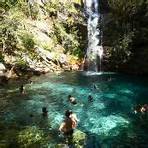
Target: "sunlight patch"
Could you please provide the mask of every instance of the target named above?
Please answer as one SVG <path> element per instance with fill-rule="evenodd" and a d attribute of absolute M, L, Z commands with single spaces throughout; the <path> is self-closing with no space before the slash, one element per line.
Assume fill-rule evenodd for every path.
<path fill-rule="evenodd" d="M 67 92 L 72 92 L 73 91 L 73 87 L 69 85 L 63 84 L 53 83 L 45 82 L 45 83 L 33 85 L 32 88 L 33 89 L 37 89 L 41 88 L 44 89 L 42 88 L 49 89 L 58 91 Z"/>
<path fill-rule="evenodd" d="M 100 110 L 105 109 L 105 107 L 104 103 L 97 103 L 99 102 L 95 103 L 95 101 L 92 107 L 96 109 L 96 110 Z"/>
<path fill-rule="evenodd" d="M 114 94 L 110 93 L 108 94 L 104 94 L 105 97 L 110 98 L 112 99 L 117 97 L 117 94 Z"/>
<path fill-rule="evenodd" d="M 121 89 L 120 92 L 124 94 L 134 95 L 132 94 L 134 94 L 131 90 L 127 89 Z"/>
<path fill-rule="evenodd" d="M 100 135 L 109 136 L 116 136 L 118 135 L 120 131 L 119 130 L 120 128 L 127 127 L 129 123 L 127 120 L 120 116 L 116 115 L 117 116 L 113 115 L 109 115 L 111 116 L 96 118 L 98 119 L 90 118 L 89 122 L 93 125 L 92 126 L 90 130 L 90 132 Z M 114 129 L 114 132 L 112 132 L 112 129 Z"/>

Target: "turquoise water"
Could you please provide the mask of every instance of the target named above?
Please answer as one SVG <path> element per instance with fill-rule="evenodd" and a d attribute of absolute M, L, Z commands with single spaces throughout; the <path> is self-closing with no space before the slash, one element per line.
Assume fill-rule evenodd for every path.
<path fill-rule="evenodd" d="M 136 105 L 148 103 L 148 79 L 130 76 L 121 75 L 113 73 L 87 73 L 83 72 L 75 73 L 70 73 L 57 74 L 50 74 L 32 78 L 33 83 L 29 84 L 25 83 L 26 94 L 20 96 L 18 89 L 19 83 L 17 82 L 8 86 L 0 87 L 0 144 L 9 144 L 9 148 L 14 142 L 19 147 L 17 140 L 18 134 L 27 127 L 35 127 L 42 131 L 46 140 L 40 147 L 55 147 L 55 145 L 64 141 L 62 136 L 58 132 L 58 128 L 64 117 L 64 112 L 67 108 L 73 110 L 77 115 L 80 121 L 79 121 L 77 129 L 78 129 L 87 134 L 87 139 L 83 147 L 90 148 L 144 148 L 148 148 L 148 118 L 140 115 L 135 115 L 132 108 Z M 70 94 L 77 98 L 77 105 L 73 105 L 67 102 L 67 96 Z M 43 118 L 41 114 L 41 110 L 43 106 L 46 106 L 48 111 L 48 118 Z M 94 102 L 88 102 L 88 95 L 92 95 Z M 94 90 L 94 83 L 96 87 Z"/>

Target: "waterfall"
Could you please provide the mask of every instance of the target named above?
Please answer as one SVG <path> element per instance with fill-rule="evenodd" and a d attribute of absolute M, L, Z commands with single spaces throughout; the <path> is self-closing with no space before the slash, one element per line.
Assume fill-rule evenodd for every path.
<path fill-rule="evenodd" d="M 101 16 L 99 12 L 99 0 L 85 0 L 84 2 L 85 10 L 85 14 L 87 18 L 87 22 L 88 36 L 88 45 L 85 59 L 85 63 L 87 66 L 87 70 L 89 71 L 93 71 L 98 72 L 96 71 L 101 71 L 101 62 L 102 57 L 103 53 L 103 48 L 101 44 L 101 33 L 100 26 Z M 100 66 L 98 66 L 99 64 Z"/>

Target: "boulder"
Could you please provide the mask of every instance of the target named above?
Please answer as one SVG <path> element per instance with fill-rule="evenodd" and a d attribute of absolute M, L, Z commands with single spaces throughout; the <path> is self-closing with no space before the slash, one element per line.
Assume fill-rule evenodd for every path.
<path fill-rule="evenodd" d="M 14 65 L 10 70 L 7 75 L 7 78 L 10 79 L 18 78 L 18 76 L 15 71 L 14 69 L 15 69 Z"/>
<path fill-rule="evenodd" d="M 35 147 L 36 145 L 40 145 L 44 139 L 43 136 L 44 136 L 43 131 L 34 126 L 35 127 L 28 127 L 30 126 L 26 127 L 27 128 L 19 132 L 17 139 L 18 144 L 19 142 L 20 147 Z"/>
<path fill-rule="evenodd" d="M 59 58 L 59 62 L 62 64 L 66 64 L 67 62 L 67 56 L 65 54 L 61 54 Z"/>
<path fill-rule="evenodd" d="M 73 64 L 75 65 L 71 65 L 71 69 L 74 70 L 79 70 L 79 65 L 77 64 Z"/>
<path fill-rule="evenodd" d="M 42 59 L 43 59 L 47 62 L 51 61 L 49 60 L 54 60 L 54 54 L 40 47 L 35 47 L 36 51 Z"/>
<path fill-rule="evenodd" d="M 5 71 L 6 69 L 3 63 L 0 63 L 0 73 Z"/>

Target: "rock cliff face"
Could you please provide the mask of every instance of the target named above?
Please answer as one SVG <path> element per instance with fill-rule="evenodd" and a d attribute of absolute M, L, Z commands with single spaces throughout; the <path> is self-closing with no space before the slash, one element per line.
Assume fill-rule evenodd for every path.
<path fill-rule="evenodd" d="M 87 47 L 87 30 L 86 19 L 84 16 L 84 0 L 32 0 L 18 1 L 14 0 L 13 2 L 9 1 L 9 2 L 2 1 L 1 3 L 2 9 L 0 10 L 1 14 L 2 22 L 0 26 L 2 37 L 0 43 L 0 62 L 2 62 L 6 68 L 7 74 L 14 66 L 13 70 L 18 77 L 23 75 L 28 72 L 33 74 L 37 74 L 62 70 L 78 70 L 83 57 L 84 57 L 84 51 Z M 148 40 L 147 13 L 148 3 L 143 0 L 140 2 L 136 1 L 135 3 L 126 2 L 122 0 L 118 1 L 110 0 L 100 0 L 100 10 L 103 17 L 102 21 L 100 25 L 103 33 L 103 42 L 104 52 L 103 63 L 102 63 L 104 71 L 116 71 L 140 74 L 148 74 L 148 59 Z M 124 9 L 126 5 L 128 9 Z"/>
<path fill-rule="evenodd" d="M 2 47 L 0 51 L 0 61 L 5 64 L 8 73 L 12 67 L 17 76 L 21 76 L 24 73 L 30 72 L 34 74 L 65 70 L 78 70 L 80 65 L 81 59 L 83 56 L 84 49 L 86 41 L 87 35 L 85 22 L 83 14 L 83 2 L 80 0 L 58 0 L 60 1 L 52 0 L 31 0 L 27 1 L 13 3 L 11 7 L 6 8 L 4 1 L 3 14 L 3 19 L 4 25 L 2 25 L 2 30 L 3 34 L 2 41 Z"/>

